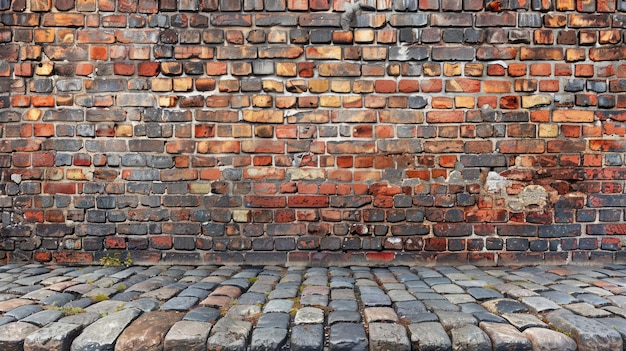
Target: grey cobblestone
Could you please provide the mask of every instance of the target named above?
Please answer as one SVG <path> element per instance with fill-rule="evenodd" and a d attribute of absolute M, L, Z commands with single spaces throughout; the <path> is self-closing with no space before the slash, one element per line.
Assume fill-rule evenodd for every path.
<path fill-rule="evenodd" d="M 310 351 L 329 350 L 559 350 L 563 351 L 592 349 L 611 350 L 622 348 L 626 329 L 626 267 L 527 267 L 523 268 L 495 267 L 482 269 L 471 266 L 453 267 L 332 267 L 328 268 L 211 266 L 169 266 L 105 268 L 95 266 L 65 267 L 38 265 L 7 265 L 0 268 L 0 343 L 8 349 L 23 348 L 27 350 L 66 349 L 71 345 L 71 350 L 114 349 L 120 341 L 129 345 L 153 333 L 152 329 L 140 326 L 149 323 L 154 329 L 153 341 L 165 350 L 270 350 L 285 349 Z M 160 315 L 173 317 L 167 321 Z"/>

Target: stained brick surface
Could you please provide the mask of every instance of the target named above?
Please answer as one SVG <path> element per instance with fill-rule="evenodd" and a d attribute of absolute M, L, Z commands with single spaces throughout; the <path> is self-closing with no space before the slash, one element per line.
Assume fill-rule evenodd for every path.
<path fill-rule="evenodd" d="M 128 251 L 137 262 L 189 260 L 224 263 L 255 263 L 264 257 L 294 264 L 373 264 L 401 259 L 432 263 L 528 263 L 623 259 L 619 252 L 625 230 L 626 124 L 626 7 L 622 1 L 484 1 L 480 0 L 306 1 L 191 0 L 181 1 L 31 1 L 0 1 L 0 205 L 2 209 L 0 259 L 7 261 L 92 262 L 108 251 Z"/>

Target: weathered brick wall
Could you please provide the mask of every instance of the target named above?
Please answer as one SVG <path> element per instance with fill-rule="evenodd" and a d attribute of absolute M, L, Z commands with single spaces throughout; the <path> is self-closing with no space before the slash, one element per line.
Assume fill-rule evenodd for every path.
<path fill-rule="evenodd" d="M 129 251 L 135 262 L 198 262 L 319 264 L 436 263 L 548 263 L 625 261 L 619 234 L 624 234 L 626 125 L 626 0 L 359 0 L 354 4 L 347 0 L 0 0 L 0 76 L 1 258 L 10 261 L 91 262 L 112 252 Z"/>

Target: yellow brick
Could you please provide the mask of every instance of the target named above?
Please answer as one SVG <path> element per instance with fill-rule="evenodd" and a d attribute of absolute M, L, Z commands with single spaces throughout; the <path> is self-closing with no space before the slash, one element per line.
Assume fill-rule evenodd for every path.
<path fill-rule="evenodd" d="M 320 93 L 327 92 L 329 88 L 329 81 L 325 79 L 312 79 L 308 81 L 309 85 L 309 91 L 312 93 Z"/>
<path fill-rule="evenodd" d="M 51 62 L 41 62 L 40 64 L 36 65 L 35 72 L 36 75 L 43 76 L 47 76 L 51 75 L 53 70 L 54 64 Z"/>
<path fill-rule="evenodd" d="M 475 102 L 474 97 L 470 96 L 456 96 L 455 99 L 455 104 L 456 108 L 474 108 L 475 106 Z"/>
<path fill-rule="evenodd" d="M 354 34 L 354 41 L 357 43 L 370 43 L 374 41 L 375 37 L 375 31 L 370 29 L 359 29 L 361 30 L 356 30 Z"/>
<path fill-rule="evenodd" d="M 362 104 L 362 97 L 359 95 L 350 95 L 346 96 L 343 96 L 342 98 L 342 102 L 344 106 L 348 105 L 353 106 Z"/>
<path fill-rule="evenodd" d="M 484 65 L 480 63 L 467 63 L 465 66 L 465 74 L 466 76 L 477 77 L 482 76 L 484 67 Z"/>
<path fill-rule="evenodd" d="M 277 76 L 295 77 L 297 74 L 297 67 L 296 63 L 290 62 L 279 62 L 277 63 L 276 64 L 276 72 Z"/>
<path fill-rule="evenodd" d="M 374 91 L 374 81 L 366 80 L 358 80 L 354 82 L 353 91 L 355 93 L 370 93 Z"/>
<path fill-rule="evenodd" d="M 540 125 L 539 126 L 539 137 L 548 138 L 553 138 L 558 137 L 559 130 L 559 126 L 554 124 L 542 124 Z"/>
<path fill-rule="evenodd" d="M 576 48 L 576 49 L 572 48 L 568 48 L 566 51 L 566 61 L 570 62 L 577 61 L 582 61 L 586 59 L 586 49 L 580 49 Z"/>
<path fill-rule="evenodd" d="M 294 108 L 297 102 L 297 98 L 294 96 L 277 96 L 275 106 L 276 104 L 276 108 L 286 109 L 289 108 Z"/>
<path fill-rule="evenodd" d="M 171 91 L 172 89 L 172 79 L 168 78 L 155 78 L 151 79 L 151 87 L 152 91 L 158 92 L 162 92 Z"/>
<path fill-rule="evenodd" d="M 320 106 L 323 107 L 340 107 L 341 105 L 341 100 L 340 96 L 334 95 L 326 95 L 320 97 Z"/>
<path fill-rule="evenodd" d="M 439 76 L 441 73 L 441 67 L 439 63 L 429 63 L 423 65 L 423 72 L 425 76 Z"/>
<path fill-rule="evenodd" d="M 173 83 L 173 87 L 174 91 L 189 91 L 193 89 L 193 79 L 188 77 L 183 77 L 185 78 L 174 78 Z"/>
<path fill-rule="evenodd" d="M 284 87 L 282 82 L 273 80 L 264 80 L 263 83 L 263 90 L 266 92 L 282 92 L 284 91 Z"/>
<path fill-rule="evenodd" d="M 233 210 L 233 220 L 236 222 L 242 223 L 246 223 L 250 221 L 250 211 L 248 210 Z"/>
<path fill-rule="evenodd" d="M 587 110 L 554 110 L 552 116 L 552 122 L 558 122 L 581 123 L 590 123 L 594 121 L 594 112 Z"/>
<path fill-rule="evenodd" d="M 117 125 L 115 131 L 115 135 L 118 137 L 132 137 L 133 135 L 133 126 L 129 124 L 120 124 L 122 125 Z"/>
<path fill-rule="evenodd" d="M 88 180 L 87 176 L 84 174 L 82 169 L 68 169 L 66 172 L 66 179 L 69 180 Z"/>
<path fill-rule="evenodd" d="M 460 76 L 462 72 L 462 67 L 461 63 L 444 63 L 444 75 L 447 76 Z"/>
<path fill-rule="evenodd" d="M 178 99 L 178 97 L 176 96 L 160 96 L 158 100 L 159 106 L 162 107 L 172 107 L 176 106 Z"/>
<path fill-rule="evenodd" d="M 552 99 L 550 95 L 530 95 L 528 96 L 523 96 L 521 97 L 522 107 L 525 108 L 531 108 L 539 106 L 551 105 Z"/>
<path fill-rule="evenodd" d="M 401 73 L 401 68 L 402 68 L 400 64 L 389 64 L 387 68 L 387 74 L 391 76 L 399 76 Z"/>
<path fill-rule="evenodd" d="M 272 96 L 270 95 L 253 95 L 252 98 L 252 106 L 255 107 L 272 107 L 273 101 Z"/>
<path fill-rule="evenodd" d="M 277 110 L 243 110 L 243 119 L 246 121 L 256 123 L 283 123 L 284 118 L 283 111 Z"/>
<path fill-rule="evenodd" d="M 24 114 L 22 118 L 26 121 L 36 121 L 40 119 L 42 115 L 42 111 L 39 109 L 35 108 L 27 110 Z"/>
<path fill-rule="evenodd" d="M 188 187 L 189 191 L 189 193 L 196 194 L 209 194 L 211 191 L 211 184 L 209 183 L 201 183 L 191 182 Z"/>
<path fill-rule="evenodd" d="M 287 43 L 287 33 L 286 31 L 274 30 L 270 30 L 268 34 L 268 42 L 271 43 Z"/>
<path fill-rule="evenodd" d="M 385 60 L 387 57 L 387 48 L 385 47 L 379 47 L 365 46 L 363 47 L 362 48 L 362 56 L 364 60 L 376 60 L 374 61 Z"/>
<path fill-rule="evenodd" d="M 310 60 L 324 59 L 328 59 L 341 60 L 342 56 L 342 48 L 339 46 L 333 46 L 327 45 L 329 46 L 308 46 L 306 49 L 306 58 Z"/>
<path fill-rule="evenodd" d="M 252 137 L 252 129 L 251 125 L 247 124 L 248 125 L 240 124 L 236 124 L 238 125 L 233 125 L 232 132 L 233 137 L 238 138 L 247 138 Z"/>
<path fill-rule="evenodd" d="M 331 82 L 331 90 L 332 92 L 341 93 L 349 93 L 351 90 L 351 82 L 347 80 L 334 80 L 332 81 Z"/>

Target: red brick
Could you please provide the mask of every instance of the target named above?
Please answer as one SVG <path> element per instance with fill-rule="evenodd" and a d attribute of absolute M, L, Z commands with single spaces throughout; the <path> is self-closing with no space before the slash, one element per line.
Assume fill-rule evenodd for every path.
<path fill-rule="evenodd" d="M 125 249 L 126 247 L 126 242 L 125 238 L 121 237 L 107 237 L 105 240 L 105 247 L 108 249 Z"/>
<path fill-rule="evenodd" d="M 542 140 L 534 140 L 516 139 L 511 140 L 502 140 L 497 143 L 497 147 L 501 153 L 505 153 L 506 154 L 511 153 L 515 154 L 536 153 L 545 153 L 545 142 Z"/>
<path fill-rule="evenodd" d="M 56 263 L 82 264 L 85 264 L 93 262 L 93 253 L 74 251 L 58 251 L 52 253 L 53 258 Z"/>
<path fill-rule="evenodd" d="M 151 237 L 150 238 L 150 247 L 156 249 L 164 250 L 171 249 L 173 245 L 173 241 L 171 236 L 153 236 Z"/>
<path fill-rule="evenodd" d="M 133 63 L 128 63 L 116 62 L 118 63 L 114 63 L 114 74 L 118 75 L 129 76 L 133 75 L 135 71 L 135 67 Z"/>

